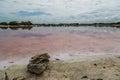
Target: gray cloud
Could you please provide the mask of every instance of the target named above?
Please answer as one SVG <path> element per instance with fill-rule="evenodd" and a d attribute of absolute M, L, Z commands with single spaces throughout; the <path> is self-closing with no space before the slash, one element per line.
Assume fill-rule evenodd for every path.
<path fill-rule="evenodd" d="M 34 16 L 47 15 L 51 15 L 51 14 L 40 11 L 29 12 L 27 11 L 20 11 L 16 13 L 17 15 L 22 16 Z"/>
<path fill-rule="evenodd" d="M 0 0 L 1 1 L 6 1 L 4 0 Z"/>
<path fill-rule="evenodd" d="M 49 23 L 53 23 L 72 22 L 86 23 L 86 22 L 90 23 L 95 22 L 112 22 L 119 21 L 120 19 L 120 15 L 119 17 L 120 11 L 120 0 L 36 0 L 38 1 L 30 0 L 0 0 L 0 7 L 1 13 L 4 13 L 0 16 L 16 20 L 30 20 L 36 23 L 42 23 L 44 22 Z"/>

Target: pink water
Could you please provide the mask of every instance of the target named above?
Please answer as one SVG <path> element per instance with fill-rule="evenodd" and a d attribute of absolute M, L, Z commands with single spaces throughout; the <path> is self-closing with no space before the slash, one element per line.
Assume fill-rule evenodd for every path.
<path fill-rule="evenodd" d="M 11 59 L 20 59 L 31 56 L 37 54 L 46 52 L 50 54 L 50 55 L 54 55 L 65 54 L 70 53 L 70 55 L 75 54 L 87 54 L 92 55 L 92 53 L 96 54 L 100 53 L 113 54 L 120 54 L 120 29 L 118 28 L 111 28 L 101 27 L 103 28 L 95 27 L 56 27 L 35 27 L 30 30 L 21 30 L 23 29 L 13 30 L 9 29 L 5 30 L 0 29 L 0 60 L 3 61 Z"/>

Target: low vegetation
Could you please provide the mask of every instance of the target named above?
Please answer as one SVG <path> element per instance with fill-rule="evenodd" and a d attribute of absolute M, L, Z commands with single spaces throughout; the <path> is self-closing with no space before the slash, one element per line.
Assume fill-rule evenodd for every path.
<path fill-rule="evenodd" d="M 8 23 L 6 22 L 1 22 L 0 25 L 8 25 Z"/>
<path fill-rule="evenodd" d="M 19 22 L 15 21 L 10 21 L 12 22 L 1 22 L 0 25 L 32 25 L 32 22 L 30 21 L 23 21 Z"/>
<path fill-rule="evenodd" d="M 19 25 L 27 25 L 40 26 L 48 27 L 52 26 L 53 27 L 58 27 L 56 26 L 61 27 L 68 27 L 73 26 L 77 27 L 82 26 L 90 26 L 101 27 L 105 27 L 103 26 L 108 27 L 115 27 L 120 28 L 120 22 L 108 23 L 93 23 L 87 24 L 89 23 L 84 24 L 76 23 L 66 23 L 52 24 L 53 23 L 49 24 L 45 23 L 41 24 L 43 23 L 39 24 L 34 24 L 30 21 L 23 21 L 19 22 L 15 21 L 10 21 L 12 22 L 1 22 L 0 25 L 16 25 L 14 26 Z"/>
<path fill-rule="evenodd" d="M 11 25 L 16 25 L 20 24 L 16 21 L 12 21 L 7 24 Z"/>

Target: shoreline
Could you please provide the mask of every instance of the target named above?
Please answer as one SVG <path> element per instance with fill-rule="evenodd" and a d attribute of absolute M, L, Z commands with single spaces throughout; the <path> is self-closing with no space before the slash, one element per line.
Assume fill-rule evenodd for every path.
<path fill-rule="evenodd" d="M 71 24 L 34 24 L 30 25 L 0 25 L 0 28 L 26 28 L 35 27 L 33 26 L 38 27 L 75 27 L 88 26 L 101 27 L 113 27 L 120 28 L 120 24 L 111 24 L 113 25 L 109 24 L 101 24 L 103 25 L 99 24 L 77 24 L 79 25 Z"/>
<path fill-rule="evenodd" d="M 85 53 L 81 54 L 73 53 L 63 53 L 59 54 L 50 54 L 51 58 L 50 56 L 50 61 L 54 61 L 52 62 L 57 61 L 62 61 L 67 63 L 71 63 L 85 61 L 91 61 L 98 60 L 102 58 L 113 57 L 118 56 L 119 58 L 120 54 L 118 53 L 113 53 L 109 54 L 105 53 Z M 0 61 L 0 70 L 4 70 L 8 68 L 13 65 L 22 65 L 20 66 L 25 65 L 27 65 L 28 64 L 31 57 L 35 55 L 29 55 L 29 57 L 25 57 L 23 58 L 17 57 L 19 58 L 16 57 L 12 59 L 4 60 Z"/>

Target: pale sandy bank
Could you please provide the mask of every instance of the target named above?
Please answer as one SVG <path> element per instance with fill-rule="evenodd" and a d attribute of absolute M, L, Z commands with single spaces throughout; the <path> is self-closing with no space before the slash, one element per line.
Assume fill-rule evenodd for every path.
<path fill-rule="evenodd" d="M 13 80 L 13 78 L 18 78 L 16 77 L 20 78 L 17 80 L 120 80 L 120 55 L 95 55 L 97 56 L 92 56 L 81 58 L 77 58 L 73 59 L 73 58 L 65 60 L 51 60 L 49 65 L 49 69 L 44 72 L 43 75 L 39 76 L 32 75 L 28 73 L 27 72 L 26 65 L 22 66 L 24 65 L 19 66 L 21 65 L 13 65 L 8 68 L 5 70 L 0 70 L 0 80 L 4 80 L 5 73 L 6 71 L 10 80 Z"/>

